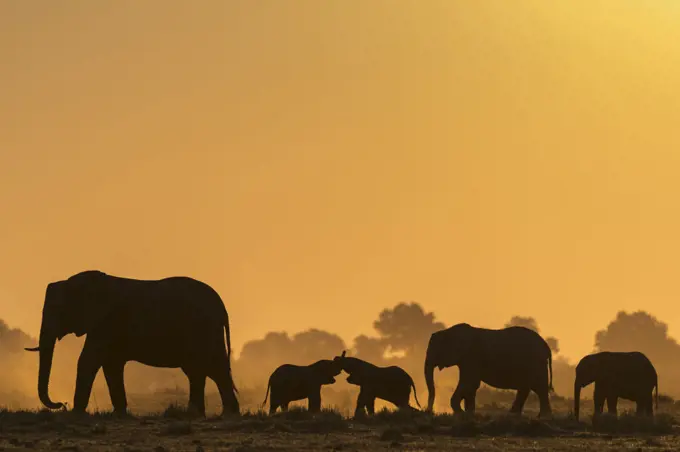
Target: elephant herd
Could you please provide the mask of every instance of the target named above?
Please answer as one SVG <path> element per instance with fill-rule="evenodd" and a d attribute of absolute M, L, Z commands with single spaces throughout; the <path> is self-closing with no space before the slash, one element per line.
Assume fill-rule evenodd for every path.
<path fill-rule="evenodd" d="M 139 280 L 112 276 L 93 269 L 47 285 L 38 347 L 25 349 L 39 353 L 38 395 L 42 403 L 50 409 L 64 408 L 64 403 L 53 402 L 49 395 L 49 382 L 55 343 L 68 334 L 87 335 L 78 361 L 73 411 L 85 413 L 96 374 L 103 369 L 115 414 L 127 414 L 127 402 L 123 376 L 125 364 L 132 360 L 154 367 L 180 368 L 189 379 L 189 408 L 205 416 L 205 382 L 208 377 L 215 382 L 220 393 L 224 414 L 238 414 L 240 410 L 230 364 L 231 346 L 228 315 L 220 296 L 209 285 L 188 277 L 173 277 L 156 280 Z M 482 382 L 494 388 L 518 391 L 510 412 L 520 414 L 530 392 L 536 392 L 540 405 L 539 417 L 552 414 L 549 395 L 552 390 L 552 353 L 546 341 L 533 330 L 516 326 L 496 330 L 474 327 L 464 322 L 431 334 L 427 348 L 424 371 L 428 392 L 427 411 L 432 411 L 435 397 L 434 371 L 458 365 L 460 371 L 458 384 L 451 397 L 451 406 L 454 412 L 474 413 L 476 393 Z M 270 398 L 270 414 L 280 408 L 285 411 L 291 401 L 307 399 L 309 411 L 319 411 L 321 406 L 321 386 L 335 383 L 335 377 L 344 371 L 348 374 L 347 382 L 360 387 L 354 416 L 373 413 L 376 397 L 390 402 L 400 409 L 417 410 L 409 405 L 411 389 L 420 408 L 413 379 L 399 366 L 380 367 L 355 357 L 348 357 L 343 350 L 342 355 L 303 366 L 283 364 L 270 375 L 264 403 Z M 577 365 L 574 386 L 574 414 L 578 420 L 581 389 L 594 382 L 595 416 L 603 412 L 605 400 L 609 413 L 615 413 L 618 398 L 636 401 L 638 414 L 653 415 L 653 392 L 658 404 L 658 378 L 654 366 L 643 353 L 632 352 L 601 352 L 585 356 Z"/>

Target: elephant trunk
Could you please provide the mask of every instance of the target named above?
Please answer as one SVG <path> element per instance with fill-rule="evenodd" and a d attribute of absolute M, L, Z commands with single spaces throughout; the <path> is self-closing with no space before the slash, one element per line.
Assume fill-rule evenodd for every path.
<path fill-rule="evenodd" d="M 577 378 L 574 384 L 574 412 L 575 418 L 578 422 L 579 417 L 580 403 L 580 395 L 582 387 L 581 383 Z"/>
<path fill-rule="evenodd" d="M 424 370 L 426 383 L 428 390 L 428 398 L 427 411 L 432 413 L 435 397 L 434 372 L 434 365 L 431 361 L 427 360 L 426 361 Z"/>
<path fill-rule="evenodd" d="M 64 405 L 61 403 L 55 403 L 50 399 L 48 389 L 56 337 L 41 330 L 41 333 L 39 343 L 39 354 L 40 358 L 39 365 L 38 392 L 40 401 L 48 408 L 53 409 L 61 409 Z"/>

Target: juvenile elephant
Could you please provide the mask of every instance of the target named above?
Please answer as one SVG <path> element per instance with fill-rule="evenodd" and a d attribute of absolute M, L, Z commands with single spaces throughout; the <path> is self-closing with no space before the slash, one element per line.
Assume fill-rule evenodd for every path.
<path fill-rule="evenodd" d="M 454 412 L 462 412 L 460 404 L 463 399 L 466 412 L 474 413 L 476 393 L 482 382 L 499 389 L 517 389 L 516 398 L 511 408 L 511 413 L 521 413 L 527 397 L 532 390 L 538 395 L 540 403 L 540 416 L 551 415 L 549 393 L 552 389 L 552 354 L 550 348 L 544 339 L 534 331 L 523 327 L 516 326 L 499 329 L 489 329 L 473 327 L 465 322 L 433 333 L 429 341 L 425 363 L 425 376 L 429 394 L 427 411 L 432 411 L 435 396 L 434 375 L 434 367 L 440 369 L 458 365 L 460 372 L 458 385 L 451 398 L 451 406 Z"/>
<path fill-rule="evenodd" d="M 361 386 L 354 415 L 356 417 L 367 412 L 372 415 L 375 411 L 375 399 L 379 398 L 392 403 L 400 409 L 406 409 L 415 410 L 408 404 L 412 387 L 416 403 L 420 407 L 417 397 L 415 385 L 409 374 L 401 368 L 397 366 L 380 367 L 360 359 L 352 357 L 346 357 L 346 350 L 341 355 L 333 358 L 349 376 L 346 381 L 351 384 Z"/>
<path fill-rule="evenodd" d="M 658 409 L 658 378 L 656 370 L 648 358 L 642 352 L 600 352 L 588 355 L 581 359 L 576 368 L 576 374 L 574 386 L 574 413 L 577 421 L 579 417 L 580 393 L 582 388 L 594 382 L 594 412 L 596 416 L 602 414 L 606 399 L 609 413 L 616 415 L 618 397 L 636 402 L 638 415 L 653 415 L 653 400 L 652 395 L 655 391 L 655 404 Z"/>
<path fill-rule="evenodd" d="M 221 396 L 224 412 L 239 413 L 239 408 L 230 366 L 231 348 L 228 315 L 220 296 L 207 284 L 188 277 L 174 277 L 157 280 L 139 280 L 111 276 L 99 271 L 86 271 L 47 285 L 38 347 L 25 349 L 39 352 L 38 394 L 42 404 L 51 409 L 61 409 L 63 404 L 54 402 L 49 398 L 48 388 L 55 343 L 67 334 L 86 335 L 86 339 L 78 361 L 73 410 L 79 412 L 86 411 L 96 373 L 103 368 L 114 411 L 123 415 L 128 410 L 124 384 L 124 366 L 130 360 L 156 367 L 181 368 L 188 377 L 190 386 L 190 408 L 205 415 L 204 389 L 206 376 L 215 381 Z"/>
<path fill-rule="evenodd" d="M 308 399 L 308 412 L 319 412 L 321 408 L 321 386 L 335 383 L 335 377 L 343 371 L 338 364 L 331 360 L 320 360 L 312 364 L 305 366 L 286 364 L 279 366 L 271 375 L 269 379 L 266 396 L 263 402 L 264 407 L 271 389 L 270 408 L 269 413 L 274 414 L 279 406 L 283 411 L 287 411 L 290 402 L 304 399 Z"/>

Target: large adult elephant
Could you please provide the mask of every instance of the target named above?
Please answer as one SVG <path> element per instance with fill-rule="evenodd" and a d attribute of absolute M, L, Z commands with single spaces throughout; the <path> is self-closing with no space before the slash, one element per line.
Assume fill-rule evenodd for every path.
<path fill-rule="evenodd" d="M 65 404 L 52 402 L 48 389 L 55 343 L 67 334 L 86 335 L 86 339 L 78 361 L 73 411 L 86 411 L 95 377 L 101 367 L 106 379 L 114 411 L 120 414 L 127 413 L 127 402 L 124 385 L 124 366 L 130 360 L 156 367 L 181 368 L 188 377 L 190 386 L 189 408 L 205 415 L 205 399 L 204 395 L 206 376 L 215 381 L 221 396 L 224 413 L 239 413 L 239 407 L 233 382 L 230 363 L 231 348 L 228 315 L 220 296 L 207 284 L 188 277 L 172 277 L 159 280 L 138 280 L 111 276 L 99 271 L 86 271 L 47 285 L 38 347 L 25 349 L 40 353 L 38 391 L 41 402 L 50 409 L 61 409 Z"/>
<path fill-rule="evenodd" d="M 580 393 L 582 388 L 594 382 L 594 415 L 597 416 L 603 413 L 605 399 L 610 414 L 616 415 L 618 398 L 635 401 L 638 415 L 653 415 L 653 391 L 656 391 L 655 402 L 658 407 L 658 378 L 656 370 L 647 356 L 640 352 L 600 352 L 588 355 L 581 359 L 577 366 L 574 387 L 574 413 L 577 421 L 579 417 L 580 405 Z"/>
<path fill-rule="evenodd" d="M 550 415 L 551 411 L 549 393 L 552 389 L 552 354 L 550 348 L 544 339 L 534 331 L 523 327 L 515 326 L 496 330 L 474 327 L 466 323 L 461 323 L 432 334 L 428 345 L 425 363 L 425 376 L 429 394 L 427 411 L 432 411 L 435 398 L 434 367 L 440 369 L 458 365 L 460 372 L 458 385 L 451 398 L 451 405 L 454 412 L 462 412 L 460 404 L 463 399 L 466 412 L 474 413 L 476 392 L 482 382 L 499 389 L 516 389 L 517 395 L 511 409 L 512 413 L 521 413 L 527 397 L 532 390 L 539 396 L 540 410 L 539 416 Z"/>

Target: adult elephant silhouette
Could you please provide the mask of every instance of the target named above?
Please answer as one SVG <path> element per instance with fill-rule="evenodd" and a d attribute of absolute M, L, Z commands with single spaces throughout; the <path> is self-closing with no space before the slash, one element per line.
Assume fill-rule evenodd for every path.
<path fill-rule="evenodd" d="M 476 392 L 482 382 L 500 389 L 514 389 L 518 391 L 510 412 L 521 413 L 529 392 L 533 390 L 539 396 L 540 410 L 539 416 L 550 415 L 551 411 L 549 393 L 552 388 L 552 353 L 549 346 L 543 338 L 534 331 L 524 327 L 514 326 L 496 330 L 492 329 L 477 328 L 465 323 L 461 323 L 432 334 L 428 345 L 425 363 L 425 376 L 428 389 L 428 411 L 432 411 L 435 397 L 434 374 L 434 367 L 441 369 L 458 365 L 460 370 L 459 383 L 451 398 L 451 405 L 454 412 L 462 412 L 459 402 L 464 401 L 466 412 L 474 413 Z"/>
<path fill-rule="evenodd" d="M 49 409 L 63 409 L 64 403 L 55 403 L 50 399 L 48 387 L 55 344 L 67 334 L 86 335 L 86 339 L 78 361 L 73 410 L 80 413 L 86 411 L 96 373 L 103 369 L 115 413 L 122 414 L 127 413 L 127 402 L 124 385 L 124 366 L 130 360 L 156 367 L 181 368 L 188 378 L 190 386 L 189 408 L 205 416 L 205 383 L 207 376 L 216 382 L 222 401 L 224 413 L 239 413 L 239 406 L 231 372 L 230 359 L 231 351 L 228 315 L 220 296 L 207 284 L 188 277 L 173 277 L 156 280 L 140 280 L 111 276 L 95 269 L 76 274 L 65 280 L 49 283 L 46 292 L 38 347 L 25 349 L 40 353 L 38 385 L 39 399 Z"/>

